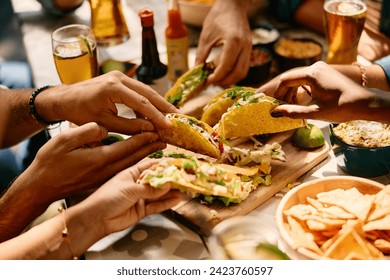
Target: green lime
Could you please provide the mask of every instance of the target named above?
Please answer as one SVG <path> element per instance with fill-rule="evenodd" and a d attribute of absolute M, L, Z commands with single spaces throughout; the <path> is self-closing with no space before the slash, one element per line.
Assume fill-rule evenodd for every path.
<path fill-rule="evenodd" d="M 88 39 L 88 38 L 83 35 L 79 35 L 78 38 L 79 45 L 81 50 L 83 53 L 88 52 L 90 56 L 93 56 L 93 53 L 91 45 Z"/>
<path fill-rule="evenodd" d="M 292 137 L 292 142 L 297 146 L 304 149 L 310 149 L 320 147 L 324 145 L 325 141 L 324 136 L 320 128 L 312 124 L 307 124 L 306 126 L 296 129 Z"/>
<path fill-rule="evenodd" d="M 106 60 L 101 66 L 101 70 L 103 74 L 112 71 L 117 70 L 123 73 L 126 71 L 126 68 L 123 62 L 118 61 L 114 60 Z"/>
<path fill-rule="evenodd" d="M 259 243 L 256 248 L 256 254 L 258 257 L 258 259 L 269 260 L 289 260 L 290 258 L 275 245 L 268 243 Z"/>
<path fill-rule="evenodd" d="M 124 137 L 118 134 L 110 133 L 109 133 L 107 137 L 101 141 L 102 144 L 107 145 L 113 144 L 113 143 L 124 140 Z"/>

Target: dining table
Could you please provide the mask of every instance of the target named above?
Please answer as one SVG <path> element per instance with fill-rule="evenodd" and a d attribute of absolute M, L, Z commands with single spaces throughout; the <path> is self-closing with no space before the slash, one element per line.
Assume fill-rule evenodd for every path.
<path fill-rule="evenodd" d="M 107 236 L 89 248 L 84 254 L 85 260 L 206 260 L 211 258 L 209 247 L 210 234 L 206 234 L 193 228 L 190 223 L 164 212 L 147 216 L 134 225 L 124 230 Z M 36 87 L 60 84 L 53 59 L 51 47 L 51 33 L 57 28 L 67 24 L 80 23 L 89 25 L 91 16 L 89 2 L 85 1 L 80 7 L 71 14 L 61 17 L 55 17 L 48 15 L 36 0 L 12 0 L 14 11 L 18 18 L 20 23 L 26 55 L 32 71 L 33 81 Z M 147 7 L 154 11 L 154 25 L 161 61 L 166 63 L 165 28 L 167 24 L 167 14 L 168 0 L 122 0 L 123 10 L 131 37 L 126 41 L 118 45 L 105 47 L 98 46 L 99 60 L 111 59 L 141 63 L 141 36 L 142 30 L 138 13 L 140 9 Z M 283 196 L 293 186 L 319 178 L 347 175 L 338 165 L 338 161 L 329 139 L 329 123 L 322 121 L 308 120 L 321 128 L 326 140 L 326 150 L 323 156 L 308 168 L 302 168 L 284 185 L 245 215 L 254 217 L 269 225 L 278 239 L 278 232 L 275 221 L 275 212 Z M 190 41 L 189 62 L 190 66 L 194 65 L 197 44 L 202 27 L 188 25 Z M 189 114 L 199 109 L 200 100 L 195 99 L 194 103 L 189 102 L 184 109 Z M 210 86 L 202 96 L 210 97 L 223 89 L 216 86 Z M 371 179 L 386 185 L 390 183 L 390 174 Z M 118 104 L 119 113 L 126 116 L 132 114 L 132 110 Z M 64 122 L 60 127 L 52 131 L 53 137 L 62 130 L 69 129 L 69 124 Z"/>

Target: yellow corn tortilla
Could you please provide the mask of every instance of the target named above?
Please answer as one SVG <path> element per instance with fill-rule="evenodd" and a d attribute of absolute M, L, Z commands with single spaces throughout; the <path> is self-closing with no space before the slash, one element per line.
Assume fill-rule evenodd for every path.
<path fill-rule="evenodd" d="M 226 139 L 236 137 L 246 137 L 261 134 L 276 133 L 295 129 L 304 125 L 304 120 L 300 119 L 294 119 L 286 117 L 281 117 L 275 118 L 270 115 L 271 111 L 281 102 L 276 99 L 266 96 L 261 96 L 256 103 L 248 103 L 244 105 L 236 107 L 230 107 L 226 113 L 222 115 L 221 119 L 218 124 L 218 133 L 221 137 Z"/>
<path fill-rule="evenodd" d="M 164 96 L 167 101 L 179 108 L 180 107 L 191 98 L 202 91 L 205 87 L 208 76 L 214 71 L 215 67 L 214 62 L 208 62 L 197 65 L 185 73 L 178 79 L 170 90 Z"/>
<path fill-rule="evenodd" d="M 193 152 L 213 157 L 218 159 L 221 155 L 221 152 L 219 148 L 219 140 L 215 139 L 215 142 L 210 141 L 210 137 L 206 137 L 206 135 L 211 135 L 211 139 L 216 133 L 208 124 L 204 123 L 193 117 L 181 114 L 171 113 L 165 116 L 170 120 L 174 127 L 173 129 L 163 128 L 165 129 L 159 129 L 158 133 L 162 141 L 175 146 L 189 150 Z M 199 131 L 204 129 L 205 133 Z M 195 125 L 199 128 L 197 131 Z M 189 123 L 195 124 L 193 126 Z"/>
<path fill-rule="evenodd" d="M 219 93 L 211 99 L 205 107 L 201 119 L 202 121 L 208 123 L 211 127 L 218 123 L 222 116 L 228 109 L 228 108 L 234 104 L 235 100 L 241 98 L 243 94 L 254 93 L 257 89 L 249 87 L 244 87 L 234 86 L 236 87 L 229 88 Z"/>

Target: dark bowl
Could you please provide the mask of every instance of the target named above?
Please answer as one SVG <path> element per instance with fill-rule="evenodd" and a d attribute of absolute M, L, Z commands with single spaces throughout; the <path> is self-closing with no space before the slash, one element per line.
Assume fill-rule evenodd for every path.
<path fill-rule="evenodd" d="M 368 178 L 376 177 L 388 174 L 390 171 L 390 146 L 374 148 L 368 148 L 353 146 L 346 143 L 342 139 L 335 135 L 333 128 L 338 125 L 330 124 L 330 140 L 332 145 L 336 145 L 340 147 L 335 152 L 338 166 L 345 172 L 351 175 Z"/>
<path fill-rule="evenodd" d="M 296 38 L 282 37 L 274 44 L 274 50 L 275 56 L 277 63 L 279 72 L 284 72 L 290 69 L 304 66 L 308 66 L 316 62 L 321 60 L 323 48 L 321 44 L 317 41 L 311 38 Z"/>
<path fill-rule="evenodd" d="M 259 23 L 252 27 L 252 43 L 254 47 L 264 48 L 268 50 L 272 53 L 273 53 L 274 49 L 274 45 L 278 40 L 280 38 L 280 34 L 278 30 L 271 24 L 265 23 Z"/>
<path fill-rule="evenodd" d="M 270 51 L 264 48 L 253 46 L 251 54 L 251 64 L 247 76 L 242 80 L 237 83 L 237 85 L 244 86 L 249 86 L 256 87 L 260 85 L 269 79 L 271 75 L 271 69 L 273 57 Z"/>

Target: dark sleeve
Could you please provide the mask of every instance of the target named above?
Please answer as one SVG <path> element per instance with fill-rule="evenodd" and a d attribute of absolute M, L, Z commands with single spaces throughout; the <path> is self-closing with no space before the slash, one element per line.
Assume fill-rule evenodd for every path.
<path fill-rule="evenodd" d="M 390 55 L 389 55 L 375 61 L 373 62 L 376 64 L 380 66 L 384 71 L 388 82 L 390 85 Z"/>
<path fill-rule="evenodd" d="M 52 0 L 37 0 L 42 6 L 45 11 L 50 14 L 56 16 L 62 16 L 70 13 L 77 9 L 80 6 L 75 7 L 71 9 L 66 10 L 60 9 L 55 6 L 53 2 L 55 2 Z"/>

